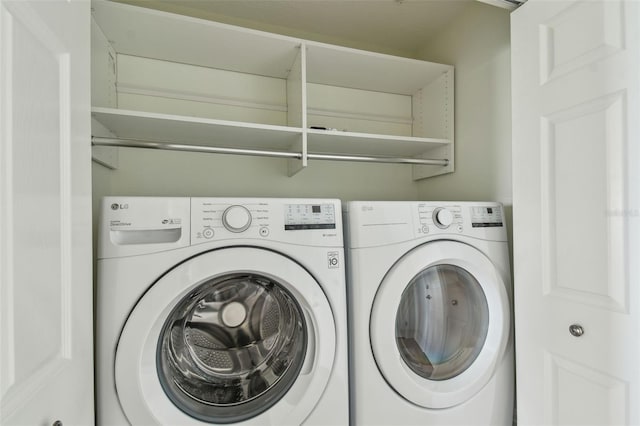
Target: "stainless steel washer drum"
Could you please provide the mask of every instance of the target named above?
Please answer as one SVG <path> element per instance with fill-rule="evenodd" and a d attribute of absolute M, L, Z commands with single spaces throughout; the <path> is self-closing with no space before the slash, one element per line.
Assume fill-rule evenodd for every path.
<path fill-rule="evenodd" d="M 157 346 L 157 368 L 162 388 L 175 405 L 190 416 L 210 423 L 228 423 L 237 422 L 253 417 L 267 410 L 285 394 L 298 376 L 306 354 L 307 336 L 304 315 L 298 303 L 284 287 L 270 278 L 257 274 L 234 273 L 212 279 L 202 284 L 187 295 L 177 304 L 164 323 Z"/>

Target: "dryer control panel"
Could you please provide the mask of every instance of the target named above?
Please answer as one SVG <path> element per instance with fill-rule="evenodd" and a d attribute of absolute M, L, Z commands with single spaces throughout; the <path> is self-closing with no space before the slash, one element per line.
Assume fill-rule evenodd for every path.
<path fill-rule="evenodd" d="M 502 209 L 498 206 L 476 206 L 470 208 L 471 224 L 473 228 L 496 227 L 503 227 Z"/>
<path fill-rule="evenodd" d="M 494 202 L 386 202 L 374 201 L 372 202 L 352 202 L 348 204 L 348 214 L 350 218 L 349 234 L 351 247 L 367 247 L 384 245 L 429 237 L 448 238 L 446 237 L 464 236 L 493 241 L 507 241 L 502 205 Z"/>
<path fill-rule="evenodd" d="M 446 207 L 428 204 L 417 204 L 419 223 L 419 228 L 418 232 L 426 234 L 437 229 L 450 229 L 459 232 L 463 232 L 463 220 L 461 207 L 457 205 L 447 206 Z"/>
<path fill-rule="evenodd" d="M 503 221 L 502 207 L 499 203 L 471 202 L 445 203 L 419 202 L 414 205 L 420 224 L 415 228 L 416 236 L 436 234 L 461 234 L 483 239 L 500 240 L 506 238 L 506 232 Z"/>

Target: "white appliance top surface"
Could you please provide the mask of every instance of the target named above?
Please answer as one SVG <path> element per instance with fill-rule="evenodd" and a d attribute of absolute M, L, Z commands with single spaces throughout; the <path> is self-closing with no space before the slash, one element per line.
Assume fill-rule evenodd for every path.
<path fill-rule="evenodd" d="M 349 219 L 349 235 L 351 248 L 380 246 L 407 241 L 424 239 L 435 236 L 445 238 L 459 236 L 465 236 L 490 241 L 507 241 L 506 226 L 503 208 L 499 202 L 420 202 L 406 202 L 356 201 L 348 203 L 346 207 Z"/>

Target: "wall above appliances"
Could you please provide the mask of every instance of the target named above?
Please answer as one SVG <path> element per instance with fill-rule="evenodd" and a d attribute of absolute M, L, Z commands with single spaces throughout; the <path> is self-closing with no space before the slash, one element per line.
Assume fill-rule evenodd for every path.
<path fill-rule="evenodd" d="M 289 36 L 413 58 L 421 51 L 425 43 L 449 26 L 474 0 L 434 1 L 379 0 L 373 1 L 280 0 L 276 1 L 246 0 L 185 1 L 181 0 L 117 0 L 118 2 L 250 28 Z"/>
<path fill-rule="evenodd" d="M 293 175 L 308 165 L 309 160 L 366 161 L 412 164 L 414 180 L 453 172 L 454 79 L 452 66 L 387 55 L 292 38 L 144 8 L 104 1 L 93 1 L 92 57 L 93 144 L 99 145 L 272 156 L 289 158 L 289 175 Z M 103 157 L 104 149 L 93 154 L 97 162 L 116 167 L 112 159 Z"/>

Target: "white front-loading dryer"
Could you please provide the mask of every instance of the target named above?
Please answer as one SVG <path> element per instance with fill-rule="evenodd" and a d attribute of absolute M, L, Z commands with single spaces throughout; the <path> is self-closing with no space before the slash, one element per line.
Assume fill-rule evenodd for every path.
<path fill-rule="evenodd" d="M 340 201 L 322 199 L 271 199 L 108 197 L 103 199 L 98 262 L 97 321 L 97 411 L 99 424 L 168 425 L 194 424 L 317 425 L 348 423 L 348 396 L 346 298 Z"/>
<path fill-rule="evenodd" d="M 511 297 L 508 247 L 502 206 L 496 203 L 368 202 L 351 202 L 347 209 L 349 278 L 350 346 L 352 385 L 352 422 L 357 425 L 426 424 L 449 425 L 511 425 L 514 396 L 513 345 L 511 334 Z"/>

